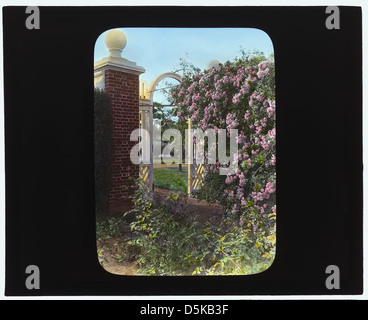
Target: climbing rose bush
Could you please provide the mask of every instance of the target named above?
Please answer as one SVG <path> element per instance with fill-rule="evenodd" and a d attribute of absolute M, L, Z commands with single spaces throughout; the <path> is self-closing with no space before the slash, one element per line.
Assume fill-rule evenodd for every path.
<path fill-rule="evenodd" d="M 229 138 L 231 129 L 238 129 L 238 135 L 236 139 L 238 146 L 238 153 L 232 160 L 232 164 L 239 164 L 235 174 L 227 174 L 225 181 L 225 191 L 224 203 L 227 209 L 227 216 L 244 228 L 256 234 L 263 234 L 263 238 L 272 237 L 275 231 L 275 223 L 276 204 L 275 200 L 276 184 L 276 112 L 275 89 L 275 70 L 273 60 L 260 54 L 247 55 L 243 54 L 242 58 L 202 71 L 196 69 L 185 73 L 181 85 L 171 90 L 172 103 L 177 106 L 177 116 L 183 121 L 192 119 L 192 126 L 204 130 L 212 127 L 216 132 L 220 129 L 226 129 Z M 217 174 L 221 165 L 217 161 L 216 164 L 206 164 L 206 171 Z M 265 241 L 259 241 L 257 247 L 261 247 Z"/>

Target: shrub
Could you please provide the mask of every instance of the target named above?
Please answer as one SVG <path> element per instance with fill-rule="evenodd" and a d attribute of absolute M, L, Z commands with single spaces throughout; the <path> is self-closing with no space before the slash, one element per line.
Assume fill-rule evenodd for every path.
<path fill-rule="evenodd" d="M 276 206 L 275 199 L 272 195 L 276 192 L 276 124 L 274 64 L 271 58 L 267 59 L 261 54 L 245 54 L 240 58 L 203 71 L 196 69 L 186 73 L 180 86 L 172 88 L 171 92 L 173 104 L 177 106 L 177 116 L 184 121 L 191 119 L 193 128 L 199 128 L 204 131 L 210 128 L 215 130 L 226 129 L 229 138 L 231 129 L 238 129 L 238 134 L 236 138 L 238 145 L 238 153 L 230 164 L 238 164 L 235 174 L 228 174 L 224 179 L 224 184 L 220 185 L 222 180 L 218 172 L 226 165 L 218 163 L 206 165 L 207 178 L 202 191 L 197 192 L 198 196 L 202 198 L 214 199 L 216 195 L 226 204 L 228 214 L 241 225 L 246 224 L 250 222 L 259 228 L 258 222 L 263 223 L 267 216 L 275 211 Z M 267 224 L 272 228 L 272 221 Z M 209 156 L 205 151 L 205 158 Z M 221 196 L 222 191 L 226 196 Z"/>
<path fill-rule="evenodd" d="M 120 237 L 123 235 L 127 225 L 126 219 L 122 217 L 113 217 L 109 218 L 99 219 L 96 222 L 96 237 L 97 241 L 104 241 L 113 238 Z"/>
<path fill-rule="evenodd" d="M 99 215 L 103 214 L 107 204 L 107 196 L 111 181 L 111 170 L 112 130 L 112 115 L 109 98 L 104 90 L 95 88 L 94 93 L 94 141 L 95 163 L 95 189 L 96 213 Z"/>
<path fill-rule="evenodd" d="M 225 193 L 226 186 L 225 181 L 226 177 L 218 174 L 211 171 L 207 171 L 204 178 L 202 187 L 193 191 L 192 194 L 195 197 L 202 200 L 205 200 L 210 203 L 218 202 L 225 206 L 227 205 L 227 197 Z"/>
<path fill-rule="evenodd" d="M 225 217 L 221 220 L 212 219 L 204 224 L 200 223 L 195 215 L 183 215 L 183 207 L 176 211 L 175 206 L 181 205 L 177 194 L 160 202 L 153 202 L 146 198 L 142 191 L 138 191 L 134 209 L 127 214 L 136 214 L 136 220 L 131 223 L 131 237 L 127 244 L 137 249 L 135 258 L 140 267 L 139 274 L 146 275 L 211 275 L 234 274 L 250 274 L 260 272 L 268 268 L 274 258 L 275 242 L 274 228 L 267 230 L 261 227 L 257 229 L 250 223 L 243 227 L 229 217 Z"/>

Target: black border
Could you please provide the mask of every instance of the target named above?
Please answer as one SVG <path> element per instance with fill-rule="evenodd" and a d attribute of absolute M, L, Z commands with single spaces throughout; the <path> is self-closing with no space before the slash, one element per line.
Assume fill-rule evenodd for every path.
<path fill-rule="evenodd" d="M 41 22 L 40 30 L 26 30 L 25 25 L 25 7 L 3 7 L 6 196 L 6 295 L 248 295 L 301 295 L 361 294 L 363 289 L 363 258 L 362 95 L 362 20 L 360 7 L 340 7 L 341 27 L 338 31 L 325 28 L 326 15 L 324 7 L 40 7 Z M 207 277 L 134 277 L 112 275 L 101 269 L 96 256 L 94 202 L 93 114 L 93 53 L 95 40 L 103 31 L 117 27 L 252 27 L 265 31 L 273 40 L 276 68 L 277 124 L 277 204 L 278 208 L 276 261 L 268 270 L 260 274 L 249 276 Z M 41 290 L 25 289 L 25 267 L 31 264 L 39 265 L 41 275 Z M 339 266 L 341 277 L 340 290 L 329 290 L 325 288 L 326 267 L 332 264 Z"/>

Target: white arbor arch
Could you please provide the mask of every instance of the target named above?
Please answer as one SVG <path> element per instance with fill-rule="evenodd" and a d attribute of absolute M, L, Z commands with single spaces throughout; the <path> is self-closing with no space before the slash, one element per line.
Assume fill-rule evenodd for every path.
<path fill-rule="evenodd" d="M 153 105 L 153 95 L 156 90 L 158 83 L 165 79 L 169 78 L 174 79 L 181 83 L 183 78 L 179 75 L 175 73 L 171 72 L 167 72 L 159 75 L 152 81 L 150 85 L 146 85 L 148 84 L 144 81 L 140 81 L 140 100 L 143 101 L 150 101 L 151 105 Z"/>
<path fill-rule="evenodd" d="M 140 120 L 140 128 L 145 129 L 143 136 L 143 138 L 146 142 L 149 141 L 149 156 L 149 163 L 147 164 L 141 163 L 139 168 L 140 176 L 144 183 L 145 188 L 149 192 L 153 191 L 153 116 L 153 96 L 159 82 L 167 78 L 174 79 L 181 83 L 182 81 L 182 76 L 172 72 L 167 72 L 156 77 L 149 86 L 145 81 L 140 81 L 140 102 L 139 106 Z M 189 196 L 195 188 L 196 189 L 201 186 L 204 175 L 204 164 L 198 164 L 194 163 L 188 163 L 188 175 L 187 192 Z M 189 141 L 192 139 L 191 134 L 191 120 L 188 118 L 188 125 Z M 191 159 L 193 150 L 188 145 L 188 158 Z"/>
<path fill-rule="evenodd" d="M 139 118 L 140 128 L 146 130 L 147 135 L 143 135 L 143 139 L 150 140 L 149 147 L 149 164 L 145 164 L 141 163 L 139 169 L 140 177 L 143 181 L 147 191 L 151 192 L 153 189 L 153 97 L 157 87 L 158 83 L 165 79 L 169 78 L 174 79 L 181 83 L 182 79 L 180 75 L 172 72 L 169 72 L 158 75 L 149 85 L 144 81 L 140 81 L 139 96 Z"/>

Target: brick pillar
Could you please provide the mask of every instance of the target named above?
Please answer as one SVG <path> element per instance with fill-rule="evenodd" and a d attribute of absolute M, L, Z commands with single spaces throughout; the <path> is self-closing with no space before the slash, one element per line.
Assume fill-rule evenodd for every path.
<path fill-rule="evenodd" d="M 137 142 L 130 140 L 130 135 L 134 129 L 139 128 L 139 77 L 138 75 L 121 72 L 114 70 L 105 70 L 105 88 L 107 93 L 110 98 L 113 118 L 113 130 L 112 137 L 113 141 L 112 158 L 112 185 L 108 200 L 110 211 L 116 212 L 116 211 L 129 209 L 131 202 L 128 198 L 134 190 L 129 187 L 139 178 L 139 166 L 132 163 L 130 157 L 130 151 Z M 134 178 L 134 181 L 129 180 L 129 177 Z"/>
<path fill-rule="evenodd" d="M 144 72 L 143 68 L 137 66 L 135 63 L 120 57 L 121 51 L 125 47 L 126 41 L 125 35 L 120 31 L 114 30 L 107 33 L 105 40 L 107 46 L 110 52 L 110 56 L 100 61 L 95 64 L 95 75 L 100 76 L 99 86 L 104 87 L 110 99 L 110 103 L 112 112 L 113 124 L 112 140 L 113 138 L 111 172 L 111 187 L 108 196 L 108 214 L 118 214 L 130 209 L 132 206 L 132 201 L 128 197 L 134 193 L 134 189 L 130 188 L 139 177 L 139 165 L 133 164 L 130 158 L 130 152 L 134 145 L 139 142 L 134 141 L 130 141 L 130 136 L 133 130 L 139 128 L 139 75 Z"/>

